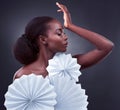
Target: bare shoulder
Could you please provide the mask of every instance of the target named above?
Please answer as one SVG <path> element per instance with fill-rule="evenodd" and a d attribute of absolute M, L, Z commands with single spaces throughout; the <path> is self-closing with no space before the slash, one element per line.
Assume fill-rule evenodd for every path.
<path fill-rule="evenodd" d="M 16 71 L 14 75 L 13 80 L 14 80 L 21 77 L 23 74 L 24 76 L 26 72 L 22 67 Z"/>

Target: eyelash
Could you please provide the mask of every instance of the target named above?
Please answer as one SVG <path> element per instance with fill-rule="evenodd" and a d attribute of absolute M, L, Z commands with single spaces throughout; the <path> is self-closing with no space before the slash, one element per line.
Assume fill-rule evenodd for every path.
<path fill-rule="evenodd" d="M 59 36 L 63 35 L 61 34 L 65 35 L 64 31 L 63 33 L 57 33 L 58 37 Z"/>
<path fill-rule="evenodd" d="M 61 36 L 63 34 L 61 33 L 57 33 L 58 36 Z"/>

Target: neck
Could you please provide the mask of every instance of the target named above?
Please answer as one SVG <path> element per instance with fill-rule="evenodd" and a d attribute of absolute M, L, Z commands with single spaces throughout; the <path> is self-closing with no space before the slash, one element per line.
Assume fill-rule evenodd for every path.
<path fill-rule="evenodd" d="M 53 58 L 53 57 L 55 54 L 47 50 L 43 49 L 41 49 L 39 55 L 38 54 L 38 59 L 35 61 L 37 62 L 41 65 L 44 65 L 46 68 L 48 65 L 48 60 L 52 58 Z"/>
<path fill-rule="evenodd" d="M 42 74 L 44 76 L 48 75 L 47 74 L 47 72 L 46 68 L 48 65 L 48 60 L 52 58 L 55 54 L 51 52 L 44 47 L 43 48 L 42 47 L 38 56 L 38 59 L 34 62 L 27 66 L 26 66 L 29 71 L 30 69 L 30 71 L 35 73 Z"/>

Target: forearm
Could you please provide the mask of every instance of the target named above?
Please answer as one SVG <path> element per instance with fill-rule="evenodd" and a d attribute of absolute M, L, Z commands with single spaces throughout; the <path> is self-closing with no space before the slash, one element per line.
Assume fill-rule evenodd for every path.
<path fill-rule="evenodd" d="M 77 34 L 81 37 L 89 41 L 94 45 L 98 48 L 96 49 L 102 50 L 106 50 L 110 51 L 112 49 L 113 45 L 113 43 L 109 40 L 103 36 L 99 34 L 88 30 L 77 26 L 73 24 L 69 24 L 67 28 L 68 29 Z"/>
<path fill-rule="evenodd" d="M 58 6 L 63 13 L 64 25 L 64 27 L 73 32 L 77 34 L 81 37 L 87 40 L 92 43 L 92 44 L 96 46 L 96 48 L 88 52 L 81 54 L 74 55 L 73 57 L 77 58 L 78 65 L 79 64 L 83 66 L 81 67 L 82 69 L 90 66 L 97 63 L 97 62 L 101 60 L 110 53 L 113 47 L 114 46 L 112 42 L 103 36 L 99 34 L 86 29 L 80 27 L 73 24 L 71 20 L 70 14 L 66 7 L 67 6 L 65 6 L 61 4 L 57 3 Z"/>

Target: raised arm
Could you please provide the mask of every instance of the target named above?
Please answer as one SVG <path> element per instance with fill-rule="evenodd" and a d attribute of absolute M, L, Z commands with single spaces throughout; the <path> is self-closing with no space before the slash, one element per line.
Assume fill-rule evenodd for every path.
<path fill-rule="evenodd" d="M 95 64 L 103 59 L 111 52 L 114 45 L 113 42 L 112 42 L 103 36 L 99 34 L 83 28 L 78 26 L 74 25 L 71 20 L 70 14 L 66 6 L 62 5 L 63 4 L 56 3 L 56 5 L 61 9 L 57 11 L 59 12 L 60 11 L 64 12 L 63 13 L 64 24 L 65 28 L 66 28 L 77 34 L 81 37 L 87 40 L 92 43 L 92 44 L 96 46 L 96 48 L 86 53 L 82 54 L 74 55 L 73 57 L 77 58 L 78 63 L 81 65 L 81 69 L 83 69 L 87 67 L 89 67 Z"/>

